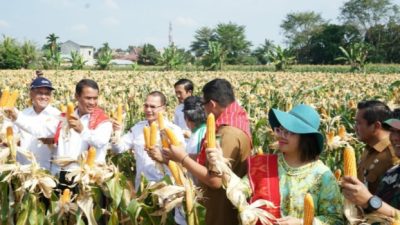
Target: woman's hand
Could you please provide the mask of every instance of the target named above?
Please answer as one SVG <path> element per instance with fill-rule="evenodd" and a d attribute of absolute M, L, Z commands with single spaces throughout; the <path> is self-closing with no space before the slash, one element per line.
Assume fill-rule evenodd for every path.
<path fill-rule="evenodd" d="M 301 219 L 296 218 L 289 216 L 281 218 L 280 218 L 276 220 L 276 224 L 283 225 L 301 225 L 303 224 L 303 220 Z"/>
<path fill-rule="evenodd" d="M 216 165 L 218 161 L 223 162 L 224 162 L 224 158 L 223 156 L 222 149 L 218 146 L 215 148 L 208 148 L 206 149 L 207 159 L 210 166 L 212 167 L 216 166 Z"/>
<path fill-rule="evenodd" d="M 164 148 L 163 150 L 163 154 L 166 159 L 172 160 L 176 162 L 181 163 L 182 159 L 188 154 L 182 146 L 178 146 L 170 145 L 170 148 Z"/>
<path fill-rule="evenodd" d="M 160 163 L 166 163 L 167 159 L 166 161 L 164 157 L 163 158 L 163 154 L 161 150 L 158 146 L 153 146 L 155 147 L 152 147 L 148 149 L 146 149 L 148 154 L 150 157 L 151 158 L 155 161 L 159 162 Z"/>

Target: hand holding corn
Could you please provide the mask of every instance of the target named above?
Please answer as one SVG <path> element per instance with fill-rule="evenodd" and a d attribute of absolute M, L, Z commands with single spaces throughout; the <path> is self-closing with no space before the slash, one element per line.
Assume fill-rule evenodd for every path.
<path fill-rule="evenodd" d="M 372 195 L 368 190 L 364 184 L 355 177 L 349 176 L 343 176 L 341 185 L 344 197 L 356 205 L 366 208 L 368 203 L 368 201 L 372 196 Z"/>

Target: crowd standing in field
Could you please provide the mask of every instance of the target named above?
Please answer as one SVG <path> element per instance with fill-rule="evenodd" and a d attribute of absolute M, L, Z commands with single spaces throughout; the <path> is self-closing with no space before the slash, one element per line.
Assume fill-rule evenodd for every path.
<path fill-rule="evenodd" d="M 9 123 L 13 124 L 15 131 L 21 133 L 20 149 L 31 151 L 42 168 L 57 176 L 61 185 L 57 188 L 64 189 L 72 185 L 71 180 L 66 179 L 67 174 L 79 165 L 75 162 L 61 166 L 53 165 L 53 160 L 69 157 L 76 160 L 92 146 L 96 149 L 95 163 L 104 164 L 109 143 L 116 154 L 131 150 L 136 160 L 135 187 L 138 191 L 142 176 L 152 182 L 158 182 L 165 176 L 173 175 L 172 168 L 164 165 L 174 161 L 190 173 L 204 192 L 201 202 L 206 208 L 205 224 L 235 224 L 244 223 L 242 216 L 243 210 L 238 204 L 239 199 L 232 198 L 230 194 L 232 181 L 239 181 L 235 184 L 245 188 L 244 196 L 250 203 L 263 202 L 259 207 L 263 209 L 271 224 L 306 224 L 306 216 L 305 197 L 310 195 L 314 206 L 312 224 L 345 224 L 343 203 L 345 199 L 361 207 L 365 213 L 379 213 L 393 219 L 400 208 L 400 171 L 398 166 L 400 154 L 400 117 L 383 103 L 375 100 L 360 102 L 357 107 L 355 130 L 360 141 L 365 143 L 366 147 L 358 164 L 358 177 L 345 176 L 338 182 L 330 169 L 318 159 L 324 148 L 324 135 L 320 130 L 320 114 L 308 104 L 300 104 L 287 111 L 276 109 L 269 110 L 268 119 L 279 145 L 279 151 L 275 154 L 265 154 L 250 156 L 253 146 L 248 115 L 242 106 L 237 102 L 231 83 L 224 79 L 215 79 L 206 83 L 202 89 L 202 97 L 193 96 L 193 81 L 182 79 L 175 83 L 174 88 L 180 104 L 175 109 L 175 124 L 165 119 L 159 119 L 166 110 L 167 102 L 165 95 L 159 91 L 153 91 L 148 94 L 143 105 L 145 120 L 136 123 L 126 134 L 119 136 L 114 134 L 123 129 L 121 122 L 107 116 L 97 104 L 100 90 L 95 80 L 83 79 L 76 84 L 75 97 L 78 103 L 72 114 L 62 113 L 50 105 L 51 94 L 54 89 L 50 81 L 40 74 L 30 85 L 30 95 L 32 106 L 20 112 L 12 107 L 4 110 Z M 217 144 L 210 147 L 205 123 L 206 115 L 214 115 L 215 121 Z M 158 129 L 154 145 L 150 147 L 144 130 L 157 123 Z M 165 146 L 162 139 L 168 134 L 164 127 L 172 130 L 180 144 Z M 184 216 L 177 213 L 175 220 L 177 224 L 186 224 Z M 229 167 L 223 170 L 218 166 L 229 158 Z M 17 158 L 23 164 L 29 163 L 20 152 Z M 259 217 L 248 224 L 268 223 Z"/>

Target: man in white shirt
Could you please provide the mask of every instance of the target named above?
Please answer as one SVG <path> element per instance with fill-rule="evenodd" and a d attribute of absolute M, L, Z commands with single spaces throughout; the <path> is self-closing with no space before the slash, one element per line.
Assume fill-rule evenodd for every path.
<path fill-rule="evenodd" d="M 187 97 L 192 96 L 194 87 L 193 82 L 187 79 L 180 79 L 174 84 L 175 94 L 178 99 L 179 103 L 179 104 L 175 109 L 174 119 L 174 123 L 180 127 L 183 131 L 186 138 L 189 138 L 191 133 L 190 130 L 186 124 L 186 123 L 183 111 L 184 105 L 184 101 Z"/>
<path fill-rule="evenodd" d="M 9 114 L 14 123 L 14 132 L 19 133 L 20 135 L 20 144 L 19 149 L 23 151 L 31 151 L 35 157 L 38 164 L 42 168 L 50 171 L 54 165 L 50 162 L 55 151 L 55 147 L 51 141 L 54 135 L 57 126 L 59 122 L 60 111 L 49 104 L 52 97 L 52 91 L 56 89 L 52 88 L 52 83 L 47 79 L 43 77 L 39 77 L 32 81 L 30 88 L 30 98 L 32 103 L 31 107 L 27 108 L 20 112 L 17 112 L 13 109 L 9 109 Z M 17 161 L 23 164 L 30 164 L 31 162 L 18 152 L 17 155 Z"/>
<path fill-rule="evenodd" d="M 150 158 L 145 148 L 143 129 L 145 126 L 149 126 L 152 122 L 157 121 L 157 117 L 158 113 L 164 113 L 166 110 L 166 98 L 164 94 L 158 91 L 153 91 L 147 95 L 146 100 L 143 106 L 146 120 L 141 121 L 136 124 L 115 143 L 112 143 L 112 148 L 114 152 L 120 153 L 128 150 L 133 149 L 136 160 L 136 171 L 135 188 L 138 189 L 140 183 L 140 179 L 142 175 L 146 177 L 147 180 L 156 182 L 161 180 L 164 175 L 156 165 L 155 161 Z M 181 129 L 176 125 L 165 119 L 165 126 L 173 130 L 173 131 L 182 144 L 184 144 L 184 138 Z M 113 122 L 113 130 L 119 130 L 122 128 L 117 122 Z M 161 152 L 159 148 L 155 148 L 153 151 L 159 152 L 160 156 Z M 168 171 L 167 167 L 163 167 L 165 171 Z M 160 139 L 156 142 L 160 143 Z M 160 135 L 157 135 L 158 140 Z"/>
<path fill-rule="evenodd" d="M 76 84 L 75 97 L 78 103 L 73 116 L 68 121 L 70 130 L 62 129 L 59 123 L 55 136 L 55 141 L 58 145 L 56 156 L 57 158 L 64 157 L 68 157 L 76 159 L 84 152 L 88 150 L 91 145 L 96 149 L 96 154 L 95 163 L 105 163 L 105 159 L 107 151 L 107 147 L 112 133 L 112 124 L 108 117 L 101 108 L 98 107 L 99 86 L 94 80 L 88 79 L 83 79 Z M 62 168 L 55 168 L 52 173 L 60 173 L 60 181 L 62 180 L 66 173 L 79 166 L 78 164 L 74 163 Z"/>

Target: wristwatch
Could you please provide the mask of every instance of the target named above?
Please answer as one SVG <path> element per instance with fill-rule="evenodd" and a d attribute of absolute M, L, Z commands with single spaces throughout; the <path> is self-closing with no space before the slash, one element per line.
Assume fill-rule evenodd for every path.
<path fill-rule="evenodd" d="M 382 208 L 382 202 L 381 198 L 377 197 L 379 196 L 373 195 L 368 201 L 368 207 L 364 210 L 368 213 L 378 210 L 381 206 Z"/>

